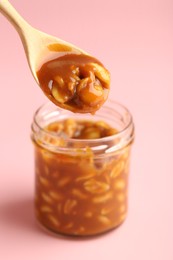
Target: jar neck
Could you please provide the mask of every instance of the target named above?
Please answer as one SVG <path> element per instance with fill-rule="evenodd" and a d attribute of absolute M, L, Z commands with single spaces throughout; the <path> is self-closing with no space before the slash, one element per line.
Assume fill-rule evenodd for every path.
<path fill-rule="evenodd" d="M 79 152 L 85 153 L 90 150 L 94 155 L 101 156 L 104 154 L 104 156 L 112 154 L 129 145 L 133 142 L 134 136 L 134 126 L 132 118 L 130 113 L 124 106 L 112 101 L 108 101 L 105 106 L 98 111 L 94 117 L 87 115 L 75 114 L 68 111 L 61 110 L 51 103 L 46 104 L 41 107 L 36 111 L 32 125 L 32 140 L 38 145 L 52 152 L 66 154 L 75 154 Z M 73 139 L 69 138 L 62 133 L 59 134 L 50 132 L 44 128 L 48 125 L 53 122 L 60 121 L 68 118 L 73 118 L 76 120 L 80 119 L 87 120 L 102 120 L 109 123 L 113 127 L 117 129 L 117 133 L 111 136 L 101 138 L 97 139 Z"/>

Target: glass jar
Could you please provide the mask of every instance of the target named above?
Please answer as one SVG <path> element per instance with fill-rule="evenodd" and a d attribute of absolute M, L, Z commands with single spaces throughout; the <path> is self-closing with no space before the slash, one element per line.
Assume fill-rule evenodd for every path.
<path fill-rule="evenodd" d="M 86 114 L 77 114 L 58 108 L 53 103 L 48 103 L 39 108 L 35 113 L 32 125 L 32 140 L 34 144 L 35 152 L 35 202 L 36 216 L 39 222 L 49 230 L 58 234 L 78 236 L 87 236 L 100 234 L 115 228 L 121 224 L 125 219 L 127 214 L 128 198 L 128 181 L 131 145 L 134 138 L 134 126 L 132 118 L 129 111 L 124 106 L 112 101 L 108 101 L 94 116 Z M 45 127 L 51 123 L 64 120 L 66 119 L 101 121 L 107 123 L 117 130 L 116 134 L 98 139 L 71 139 L 63 135 L 63 133 L 56 133 L 48 131 Z"/>

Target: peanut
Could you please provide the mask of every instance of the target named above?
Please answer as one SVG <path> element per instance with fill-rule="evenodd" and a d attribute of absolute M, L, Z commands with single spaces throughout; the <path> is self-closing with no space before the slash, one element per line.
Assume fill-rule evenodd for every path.
<path fill-rule="evenodd" d="M 113 194 L 111 191 L 109 192 L 104 195 L 96 197 L 94 197 L 92 201 L 94 201 L 92 202 L 97 204 L 98 203 L 104 203 L 110 200 L 111 198 L 112 200 Z"/>
<path fill-rule="evenodd" d="M 58 76 L 57 76 L 53 79 L 58 83 L 58 87 L 59 85 L 62 89 L 64 86 L 64 81 L 62 77 Z"/>
<path fill-rule="evenodd" d="M 107 225 L 111 224 L 111 222 L 109 218 L 105 216 L 102 215 L 98 216 L 99 223 L 100 222 L 105 225 Z"/>
<path fill-rule="evenodd" d="M 124 168 L 124 161 L 122 160 L 120 160 L 115 166 L 111 172 L 110 175 L 111 178 L 115 178 L 121 174 Z"/>
<path fill-rule="evenodd" d="M 120 180 L 116 180 L 114 184 L 114 188 L 120 190 L 121 190 L 125 189 L 126 185 L 125 181 L 122 179 L 118 179 Z"/>
<path fill-rule="evenodd" d="M 49 213 L 53 211 L 52 210 L 49 206 L 45 205 L 43 205 L 40 207 L 40 211 L 45 213 Z"/>
<path fill-rule="evenodd" d="M 84 184 L 84 186 L 85 190 L 91 193 L 97 194 L 105 192 L 109 190 L 110 188 L 110 187 L 107 183 L 96 181 L 95 179 L 91 179 L 87 181 Z"/>
<path fill-rule="evenodd" d="M 62 104 L 66 102 L 67 101 L 69 97 L 66 95 L 61 94 L 57 87 L 55 86 L 53 86 L 52 89 L 52 95 L 55 99 L 57 101 Z"/>
<path fill-rule="evenodd" d="M 50 185 L 49 181 L 45 178 L 41 176 L 39 176 L 39 180 L 42 185 L 46 187 L 49 187 Z"/>
<path fill-rule="evenodd" d="M 62 179 L 58 180 L 57 186 L 63 188 L 61 187 L 65 187 L 71 180 L 71 178 L 69 177 L 63 177 L 65 178 L 60 178 Z"/>
<path fill-rule="evenodd" d="M 80 199 L 86 199 L 88 196 L 82 192 L 78 189 L 73 189 L 72 192 L 73 195 Z"/>
<path fill-rule="evenodd" d="M 54 226 L 59 227 L 60 225 L 60 223 L 58 219 L 52 215 L 48 215 L 48 218 L 50 221 Z"/>
<path fill-rule="evenodd" d="M 44 201 L 48 203 L 52 204 L 52 202 L 53 202 L 51 197 L 46 194 L 47 193 L 42 192 L 41 195 Z"/>
<path fill-rule="evenodd" d="M 69 199 L 65 202 L 64 209 L 64 214 L 70 214 L 74 208 L 77 204 L 77 202 L 78 201 Z"/>
<path fill-rule="evenodd" d="M 52 199 L 59 201 L 63 199 L 63 195 L 59 193 L 54 191 L 50 191 L 49 193 Z"/>

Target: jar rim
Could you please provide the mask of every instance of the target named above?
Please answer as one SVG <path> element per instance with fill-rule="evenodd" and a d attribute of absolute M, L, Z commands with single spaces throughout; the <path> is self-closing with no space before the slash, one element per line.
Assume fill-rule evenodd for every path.
<path fill-rule="evenodd" d="M 129 122 L 125 125 L 123 129 L 118 131 L 118 132 L 110 136 L 103 137 L 101 138 L 91 139 L 89 140 L 91 143 L 98 142 L 99 140 L 104 142 L 105 141 L 109 141 L 112 139 L 117 138 L 123 134 L 132 124 L 133 126 L 133 118 L 129 110 L 126 106 L 125 106 L 120 103 L 110 99 L 109 98 L 103 107 L 105 108 L 109 108 L 109 106 L 105 105 L 108 103 L 112 105 L 117 105 L 122 108 L 128 114 L 129 118 Z M 57 133 L 48 131 L 48 130 L 41 126 L 40 125 L 38 122 L 37 117 L 38 116 L 40 111 L 45 107 L 50 104 L 59 110 L 63 110 L 62 109 L 56 106 L 51 102 L 45 102 L 47 103 L 43 103 L 35 112 L 33 116 L 33 121 L 39 129 L 39 130 L 44 132 L 49 135 L 51 135 L 55 137 L 59 137 Z M 68 141 L 73 142 L 79 142 L 88 143 L 88 140 L 89 139 L 77 139 L 71 138 L 67 136 L 65 139 Z M 111 106 L 111 110 L 116 110 L 112 108 Z M 98 112 L 97 110 L 96 113 Z"/>
<path fill-rule="evenodd" d="M 94 119 L 98 119 L 106 122 L 111 121 L 112 123 L 116 123 L 113 121 L 121 122 L 122 129 L 113 135 L 101 138 L 95 139 L 79 139 L 69 138 L 68 136 L 64 136 L 63 133 L 56 133 L 50 131 L 44 128 L 49 124 L 48 121 L 51 120 L 50 123 L 55 122 L 51 119 L 57 116 L 58 120 L 66 118 L 72 118 L 76 119 L 77 115 L 81 119 L 81 114 L 74 113 L 67 110 L 64 110 L 56 106 L 52 103 L 48 102 L 39 107 L 34 114 L 33 121 L 31 127 L 32 133 L 31 137 L 34 142 L 44 148 L 56 153 L 73 154 L 77 153 L 77 150 L 79 149 L 85 152 L 86 152 L 87 147 L 90 147 L 93 152 L 99 157 L 98 152 L 100 152 L 105 155 L 113 154 L 132 143 L 134 139 L 134 125 L 132 116 L 129 110 L 123 105 L 117 102 L 112 100 L 108 100 L 104 106 L 96 112 Z M 86 119 L 91 121 L 91 114 L 85 114 Z M 53 139 L 56 142 L 51 143 L 47 140 Z M 43 126 L 40 124 L 44 122 L 47 123 Z M 60 140 L 66 143 L 61 145 Z M 77 144 L 78 149 L 75 148 Z"/>

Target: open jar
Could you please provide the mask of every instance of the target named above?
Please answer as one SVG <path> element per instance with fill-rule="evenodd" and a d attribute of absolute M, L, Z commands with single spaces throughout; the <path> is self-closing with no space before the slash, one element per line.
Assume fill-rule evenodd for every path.
<path fill-rule="evenodd" d="M 118 226 L 125 220 L 127 214 L 128 198 L 128 181 L 131 145 L 134 138 L 134 126 L 132 118 L 129 111 L 124 106 L 112 101 L 107 101 L 105 105 L 93 116 L 85 114 L 76 114 L 60 109 L 51 103 L 48 103 L 37 110 L 34 116 L 32 127 L 32 140 L 34 144 L 35 152 L 35 206 L 37 219 L 41 224 L 49 230 L 59 234 L 78 236 L 85 236 L 101 234 Z M 79 122 L 80 120 L 87 122 L 95 122 L 98 124 L 110 125 L 117 132 L 112 135 L 101 138 L 89 139 L 79 139 L 70 138 L 60 129 L 57 131 L 50 131 L 49 125 L 59 125 L 63 122 L 68 122 L 67 129 L 72 129 L 71 122 Z"/>

